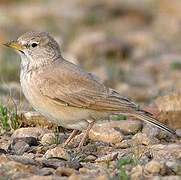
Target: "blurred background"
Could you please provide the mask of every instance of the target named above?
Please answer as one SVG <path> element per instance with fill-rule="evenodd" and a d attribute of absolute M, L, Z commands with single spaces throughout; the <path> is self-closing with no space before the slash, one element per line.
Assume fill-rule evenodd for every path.
<path fill-rule="evenodd" d="M 48 31 L 59 42 L 64 58 L 85 68 L 86 70 L 95 74 L 107 85 L 118 90 L 121 94 L 129 97 L 142 104 L 149 104 L 156 98 L 161 95 L 181 90 L 181 0 L 83 0 L 31 0 L 27 1 L 23 0 L 0 0 L 0 43 L 15 39 L 23 33 L 30 30 Z M 9 49 L 0 45 L 0 103 L 9 103 L 9 98 L 14 99 L 17 104 L 21 104 L 23 97 L 20 89 L 19 80 L 19 72 L 20 58 L 16 53 Z M 29 108 L 26 102 L 20 108 Z"/>

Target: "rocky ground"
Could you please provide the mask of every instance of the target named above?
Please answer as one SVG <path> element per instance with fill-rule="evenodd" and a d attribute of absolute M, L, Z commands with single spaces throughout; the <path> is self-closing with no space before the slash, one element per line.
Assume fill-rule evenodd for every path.
<path fill-rule="evenodd" d="M 70 130 L 58 128 L 36 113 L 24 98 L 19 83 L 19 56 L 0 45 L 0 180 L 13 179 L 49 179 L 60 179 L 79 180 L 90 179 L 105 180 L 109 179 L 134 180 L 179 180 L 181 176 L 181 100 L 181 6 L 181 0 L 172 0 L 171 4 L 169 0 L 106 0 L 102 1 L 92 0 L 66 0 L 26 1 L 9 1 L 1 0 L 0 5 L 0 43 L 14 39 L 24 32 L 32 30 L 49 31 L 59 43 L 65 58 L 93 73 L 105 84 L 115 89 L 123 95 L 129 97 L 137 102 L 161 121 L 176 130 L 177 136 L 173 136 L 131 117 L 119 116 L 112 116 L 96 124 L 90 132 L 88 141 L 79 153 L 76 148 L 82 136 L 81 132 L 68 147 L 63 148 L 62 144 L 69 135 Z"/>
<path fill-rule="evenodd" d="M 76 148 L 82 137 L 83 133 L 80 133 L 65 149 L 62 145 L 65 140 L 68 136 L 70 132 L 66 130 L 59 129 L 47 121 L 45 118 L 34 112 L 23 112 L 21 118 L 24 127 L 19 128 L 12 133 L 5 133 L 0 139 L 0 179 L 56 179 L 68 179 L 72 180 L 83 179 L 98 179 L 96 180 L 121 179 L 126 180 L 130 178 L 134 180 L 147 179 L 162 180 L 179 180 L 181 175 L 181 166 L 180 162 L 181 154 L 181 147 L 180 143 L 181 131 L 177 129 L 177 136 L 166 133 L 153 126 L 148 124 L 144 124 L 140 121 L 129 118 L 125 120 L 117 116 L 97 123 L 89 133 L 89 140 L 88 138 L 85 145 L 79 152 Z"/>

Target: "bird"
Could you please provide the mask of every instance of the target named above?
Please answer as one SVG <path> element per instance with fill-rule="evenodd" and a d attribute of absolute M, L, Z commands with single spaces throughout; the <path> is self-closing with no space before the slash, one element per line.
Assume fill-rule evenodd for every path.
<path fill-rule="evenodd" d="M 35 110 L 42 114 L 44 116 L 50 121 L 60 126 L 73 130 L 69 137 L 64 143 L 64 147 L 68 145 L 73 138 L 77 135 L 79 131 L 84 131 L 83 137 L 80 141 L 78 148 L 82 147 L 91 129 L 96 122 L 102 120 L 112 114 L 120 113 L 130 115 L 153 125 L 163 130 L 172 134 L 175 134 L 175 130 L 170 128 L 157 120 L 152 114 L 141 109 L 139 105 L 132 101 L 128 98 L 120 95 L 117 91 L 111 88 L 107 87 L 95 76 L 63 58 L 59 45 L 55 40 L 48 32 L 32 31 L 23 34 L 18 39 L 4 44 L 4 45 L 14 49 L 21 55 L 20 79 L 20 83 L 24 94 L 26 98 Z"/>

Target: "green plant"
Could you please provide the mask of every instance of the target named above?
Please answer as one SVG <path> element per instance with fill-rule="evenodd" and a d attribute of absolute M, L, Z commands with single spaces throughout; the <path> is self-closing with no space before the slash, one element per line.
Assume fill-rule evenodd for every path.
<path fill-rule="evenodd" d="M 135 166 L 135 162 L 134 159 L 130 157 L 126 157 L 126 158 L 119 159 L 118 161 L 119 175 L 119 179 L 122 180 L 129 180 L 130 179 L 129 176 L 126 171 L 125 166 L 126 165 L 130 164 L 134 164 Z"/>
<path fill-rule="evenodd" d="M 115 120 L 127 120 L 127 116 L 123 115 L 119 114 L 121 115 L 117 115 L 112 118 Z"/>
<path fill-rule="evenodd" d="M 174 70 L 181 70 L 181 62 L 177 61 L 178 62 L 172 62 L 171 64 L 171 68 Z"/>
<path fill-rule="evenodd" d="M 0 133 L 3 133 L 9 131 L 13 129 L 14 130 L 20 127 L 21 123 L 20 125 L 19 118 L 17 113 L 17 109 L 15 105 L 14 108 L 15 109 L 8 108 L 8 107 L 1 104 L 0 105 Z"/>
<path fill-rule="evenodd" d="M 0 132 L 2 133 L 2 132 L 10 130 L 10 126 L 8 120 L 9 120 L 8 113 L 8 108 L 0 104 L 0 121 L 2 130 L 1 128 Z"/>

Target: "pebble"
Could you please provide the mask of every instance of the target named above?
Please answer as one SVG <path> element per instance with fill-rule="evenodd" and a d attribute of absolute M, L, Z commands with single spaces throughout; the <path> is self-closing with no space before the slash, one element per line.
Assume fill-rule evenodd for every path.
<path fill-rule="evenodd" d="M 55 140 L 56 136 L 55 138 L 55 133 L 46 133 L 46 135 L 45 133 L 41 139 L 41 144 L 44 145 L 50 145 L 55 144 Z"/>
<path fill-rule="evenodd" d="M 156 174 L 160 173 L 161 169 L 162 169 L 163 165 L 162 165 L 157 161 L 153 160 L 148 163 L 146 165 L 144 169 L 145 171 L 152 174 Z"/>
<path fill-rule="evenodd" d="M 11 144 L 9 145 L 8 150 L 9 153 L 14 154 L 21 155 L 25 153 L 23 152 L 28 152 L 26 151 L 30 150 L 30 146 L 37 146 L 39 143 L 37 139 L 38 138 L 32 137 L 22 137 L 20 138 L 14 138 Z"/>
<path fill-rule="evenodd" d="M 180 176 L 176 176 L 172 175 L 170 176 L 163 176 L 165 177 L 155 176 L 151 179 L 153 180 L 180 180 Z"/>
<path fill-rule="evenodd" d="M 181 163 L 176 161 L 168 161 L 164 163 L 166 164 L 166 166 L 173 171 L 176 175 L 180 175 L 181 177 Z"/>
<path fill-rule="evenodd" d="M 53 126 L 55 125 L 50 122 L 43 116 L 39 113 L 35 111 L 30 111 L 26 112 L 22 112 L 18 113 L 20 114 L 22 118 L 22 122 L 25 127 L 30 127 L 34 126 L 39 127 L 50 128 L 55 127 Z"/>
<path fill-rule="evenodd" d="M 82 166 L 79 161 L 75 160 L 70 161 L 66 161 L 62 159 L 58 159 L 54 158 L 55 159 L 46 159 L 42 160 L 42 164 L 44 168 L 45 167 L 57 169 L 59 167 L 67 167 L 72 168 L 77 170 L 82 167 Z"/>
<path fill-rule="evenodd" d="M 30 148 L 29 144 L 22 140 L 20 140 L 15 142 L 14 142 L 11 144 L 10 145 L 8 148 L 8 152 L 12 154 L 14 154 L 21 155 L 25 153 L 23 152 L 27 152 Z"/>
<path fill-rule="evenodd" d="M 37 127 L 29 127 L 27 128 L 22 128 L 15 130 L 11 137 L 13 139 L 18 138 L 29 137 L 33 137 L 39 139 L 43 138 L 41 137 L 49 130 Z"/>
<path fill-rule="evenodd" d="M 162 162 L 171 161 L 175 161 L 180 159 L 181 157 L 181 150 L 180 152 L 181 147 L 180 144 L 173 143 L 171 144 L 165 145 L 161 144 L 157 144 L 150 146 L 150 147 L 154 160 L 159 161 L 164 161 Z"/>
<path fill-rule="evenodd" d="M 41 176 L 45 176 L 52 175 L 53 174 L 55 170 L 52 168 L 48 168 L 44 167 L 44 168 L 39 169 L 37 173 L 37 174 Z"/>
<path fill-rule="evenodd" d="M 56 175 L 60 176 L 64 176 L 68 177 L 72 175 L 72 174 L 76 174 L 78 172 L 74 169 L 65 167 L 58 167 L 55 172 Z"/>
<path fill-rule="evenodd" d="M 139 165 L 138 165 L 132 169 L 131 172 L 131 179 L 134 180 L 138 180 L 142 179 L 143 173 L 143 167 Z"/>
<path fill-rule="evenodd" d="M 117 129 L 122 132 L 122 133 L 126 135 L 130 134 L 134 134 L 138 132 L 140 129 L 141 131 L 142 126 L 142 122 L 138 120 L 131 120 L 127 119 L 129 120 L 121 120 L 117 121 L 119 120 L 115 121 L 115 120 L 110 122 L 110 126 Z"/>
<path fill-rule="evenodd" d="M 132 139 L 135 144 L 138 144 L 147 145 L 145 146 L 153 144 L 158 144 L 160 142 L 157 138 L 153 138 L 152 136 L 152 138 L 147 136 L 147 134 L 141 133 L 142 132 L 135 134 L 132 138 Z"/>
<path fill-rule="evenodd" d="M 181 129 L 177 129 L 176 132 L 177 136 L 180 137 L 181 137 Z"/>
<path fill-rule="evenodd" d="M 109 175 L 101 175 L 95 178 L 97 179 L 94 180 L 107 180 L 111 179 L 107 176 Z"/>
<path fill-rule="evenodd" d="M 69 180 L 82 180 L 82 177 L 81 176 L 76 174 L 72 174 L 68 179 Z"/>
<path fill-rule="evenodd" d="M 35 160 L 30 158 L 26 156 L 12 155 L 8 155 L 8 157 L 9 159 L 20 163 L 26 165 L 38 165 L 38 164 Z"/>
<path fill-rule="evenodd" d="M 118 156 L 118 153 L 116 152 L 112 152 L 112 153 L 102 156 L 96 159 L 95 162 L 108 162 L 116 160 Z"/>
<path fill-rule="evenodd" d="M 5 150 L 1 148 L 0 149 L 0 156 L 2 154 L 6 154 L 7 153 L 6 150 Z"/>
<path fill-rule="evenodd" d="M 105 123 L 101 123 L 97 124 L 90 130 L 89 134 L 89 138 L 94 141 L 100 141 L 108 143 L 112 143 L 114 144 L 118 143 L 122 141 L 124 136 L 123 135 L 122 133 L 116 130 L 112 127 L 110 126 L 109 122 Z"/>
<path fill-rule="evenodd" d="M 34 175 L 26 178 L 21 178 L 18 180 L 53 180 L 56 178 L 52 176 L 42 176 L 38 175 Z M 61 176 L 59 179 L 57 176 L 56 180 L 64 180 L 64 178 L 61 179 Z"/>
<path fill-rule="evenodd" d="M 143 128 L 142 131 L 142 132 L 148 136 L 149 137 L 157 137 L 159 135 L 160 131 L 160 129 L 150 124 L 146 123 Z"/>
<path fill-rule="evenodd" d="M 98 158 L 94 155 L 89 155 L 85 157 L 84 161 L 87 162 L 93 162 Z"/>
<path fill-rule="evenodd" d="M 44 154 L 44 158 L 46 158 L 46 159 L 54 157 L 59 158 L 66 160 L 69 160 L 70 158 L 69 152 L 68 154 L 65 149 L 59 146 L 56 147 L 52 149 L 50 149 Z"/>
<path fill-rule="evenodd" d="M 118 148 L 125 149 L 130 147 L 132 143 L 132 141 L 130 140 L 124 140 L 121 142 L 116 144 L 115 147 Z"/>

